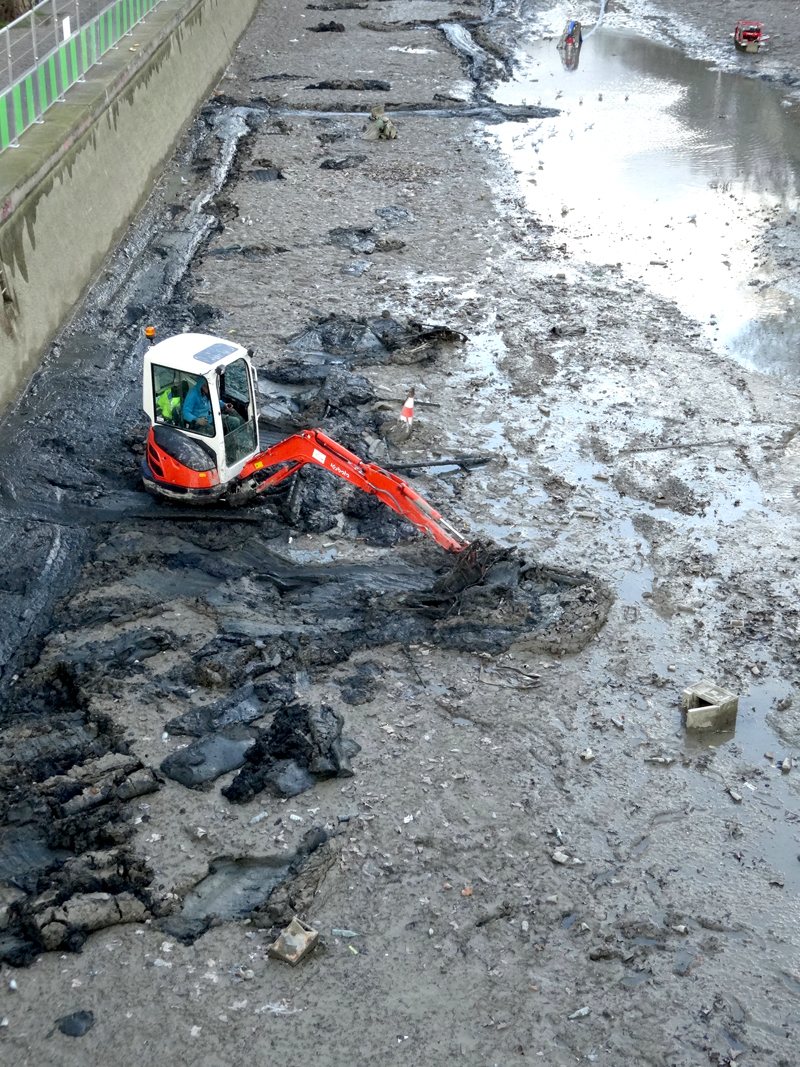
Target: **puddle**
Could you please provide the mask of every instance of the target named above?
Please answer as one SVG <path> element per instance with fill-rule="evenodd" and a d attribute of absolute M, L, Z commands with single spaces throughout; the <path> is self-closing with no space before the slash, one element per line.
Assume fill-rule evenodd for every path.
<path fill-rule="evenodd" d="M 718 72 L 655 41 L 603 26 L 582 46 L 579 69 L 567 73 L 562 66 L 554 39 L 522 42 L 518 78 L 498 86 L 495 98 L 503 104 L 538 103 L 563 109 L 560 117 L 521 125 L 508 122 L 486 133 L 509 155 L 530 209 L 564 233 L 569 254 L 602 265 L 621 264 L 627 276 L 637 277 L 654 290 L 677 300 L 683 311 L 698 319 L 706 336 L 746 365 L 800 375 L 797 340 L 800 335 L 800 291 L 784 280 L 769 284 L 774 269 L 770 256 L 754 246 L 765 231 L 767 217 L 776 206 L 796 211 L 800 182 L 800 128 L 795 105 L 786 107 L 779 88 L 748 78 Z M 552 30 L 562 31 L 561 11 L 552 14 Z"/>
<path fill-rule="evenodd" d="M 272 892 L 288 875 L 291 864 L 299 858 L 295 855 L 257 859 L 219 859 L 208 874 L 185 899 L 182 911 L 183 918 L 193 920 L 216 916 L 226 920 L 243 917 L 266 900 Z"/>

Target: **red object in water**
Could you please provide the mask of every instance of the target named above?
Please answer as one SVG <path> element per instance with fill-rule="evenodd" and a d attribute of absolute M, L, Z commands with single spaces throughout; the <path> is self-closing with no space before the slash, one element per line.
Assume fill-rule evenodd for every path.
<path fill-rule="evenodd" d="M 763 23 L 747 20 L 742 20 L 737 23 L 734 33 L 734 40 L 735 46 L 739 49 L 749 51 L 757 51 L 759 44 L 769 39 L 763 32 Z"/>

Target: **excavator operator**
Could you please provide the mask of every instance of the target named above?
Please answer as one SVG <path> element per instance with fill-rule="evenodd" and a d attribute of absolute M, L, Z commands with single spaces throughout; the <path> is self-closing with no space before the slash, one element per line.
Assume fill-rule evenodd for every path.
<path fill-rule="evenodd" d="M 190 429 L 207 436 L 214 436 L 212 409 L 210 397 L 209 384 L 205 378 L 201 377 L 187 395 L 183 405 L 182 416 L 184 421 Z M 241 426 L 244 420 L 237 414 L 231 404 L 226 404 L 220 399 L 219 404 L 225 434 L 229 433 Z"/>

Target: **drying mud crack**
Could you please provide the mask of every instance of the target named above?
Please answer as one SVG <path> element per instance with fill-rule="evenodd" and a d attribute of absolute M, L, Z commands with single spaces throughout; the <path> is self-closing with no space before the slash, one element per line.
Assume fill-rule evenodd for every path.
<path fill-rule="evenodd" d="M 0 1059 L 28 1064 L 163 1061 L 214 1066 L 240 1059 L 360 1065 L 390 1062 L 675 1064 L 794 1064 L 800 803 L 793 761 L 798 727 L 798 389 L 729 353 L 654 275 L 665 254 L 646 246 L 648 278 L 628 263 L 589 256 L 577 245 L 594 209 L 545 211 L 549 144 L 579 128 L 569 86 L 531 68 L 563 14 L 544 7 L 401 0 L 277 5 L 264 0 L 229 69 L 186 132 L 152 194 L 4 422 L 0 455 L 0 699 Z M 145 495 L 139 473 L 146 432 L 140 377 L 149 323 L 161 339 L 187 331 L 234 339 L 250 351 L 258 373 L 259 433 L 264 446 L 313 426 L 366 460 L 399 472 L 470 544 L 451 556 L 382 504 L 310 466 L 245 507 L 184 508 Z M 680 693 L 702 678 L 740 697 L 735 735 L 685 732 Z M 755 278 L 793 279 L 795 233 L 788 201 L 762 212 Z M 271 944 L 295 916 L 321 934 L 316 948 L 294 969 L 268 955 Z M 612 33 L 631 26 L 635 4 L 607 4 Z M 398 137 L 364 136 L 379 104 Z M 393 432 L 411 389 L 416 402 L 412 433 Z M 745 203 L 716 188 L 727 213 Z"/>

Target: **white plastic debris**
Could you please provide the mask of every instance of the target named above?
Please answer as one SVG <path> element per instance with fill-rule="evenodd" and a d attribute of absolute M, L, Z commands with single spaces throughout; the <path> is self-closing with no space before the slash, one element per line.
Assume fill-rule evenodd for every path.
<path fill-rule="evenodd" d="M 569 863 L 569 856 L 564 852 L 560 850 L 556 850 L 553 854 L 552 858 L 555 863 L 562 865 Z"/>
<path fill-rule="evenodd" d="M 411 814 L 405 816 L 403 820 L 404 824 L 409 824 L 414 821 L 413 820 L 414 816 Z"/>
<path fill-rule="evenodd" d="M 595 759 L 595 755 L 592 751 L 590 747 L 588 747 L 580 753 L 580 758 L 585 762 L 590 762 Z"/>
<path fill-rule="evenodd" d="M 248 825 L 254 825 L 260 822 L 268 816 L 268 813 L 265 811 L 258 814 L 249 820 Z"/>
<path fill-rule="evenodd" d="M 591 1010 L 589 1006 L 585 1006 L 580 1008 L 570 1015 L 569 1018 L 571 1020 L 587 1016 L 589 1015 Z"/>

